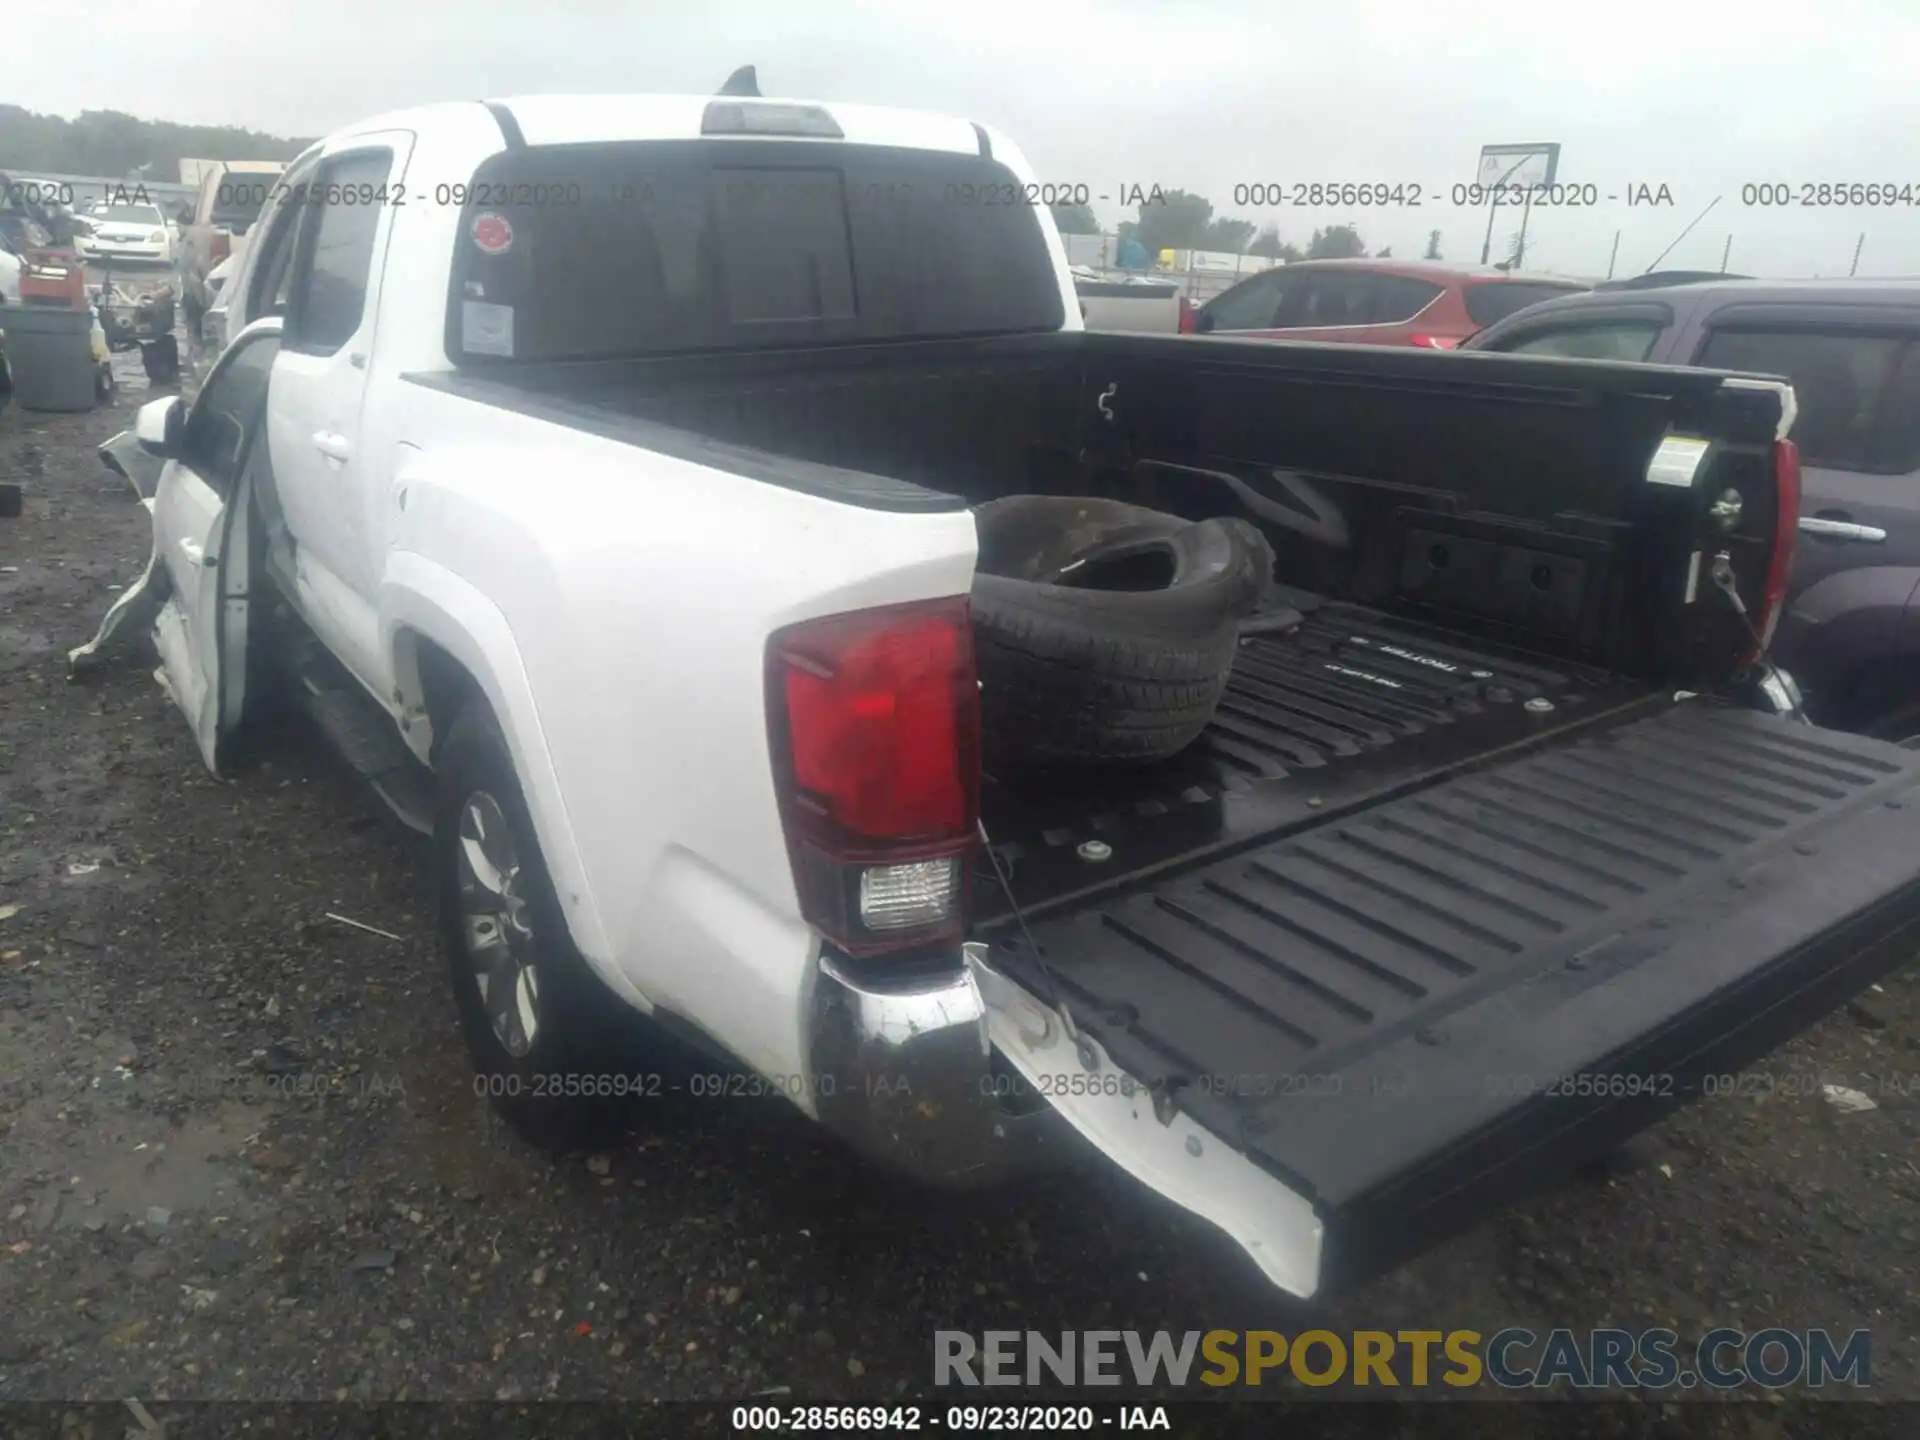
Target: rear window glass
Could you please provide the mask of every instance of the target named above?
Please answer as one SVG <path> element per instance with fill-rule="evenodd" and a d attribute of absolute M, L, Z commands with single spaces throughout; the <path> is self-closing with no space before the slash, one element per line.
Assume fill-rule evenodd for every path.
<path fill-rule="evenodd" d="M 1376 277 L 1373 311 L 1373 323 L 1386 324 L 1402 323 L 1411 320 L 1428 307 L 1443 291 L 1444 286 L 1414 277 L 1384 275 Z"/>
<path fill-rule="evenodd" d="M 1791 435 L 1806 463 L 1833 468 L 1904 474 L 1920 468 L 1920 341 L 1908 335 L 1835 331 L 1730 328 L 1713 331 L 1700 353 L 1698 363 L 1708 368 L 1784 376 L 1793 384 L 1799 414 Z"/>
<path fill-rule="evenodd" d="M 662 353 L 1058 329 L 1063 320 L 1062 298 L 1038 216 L 1009 170 L 977 156 L 799 141 L 721 140 L 538 147 L 494 156 L 467 186 L 442 187 L 464 208 L 450 300 L 448 347 L 456 361 L 620 358 Z"/>
<path fill-rule="evenodd" d="M 316 191 L 322 198 L 310 233 L 309 251 L 292 297 L 293 322 L 288 343 L 307 353 L 330 354 L 342 347 L 360 329 L 382 207 L 357 199 L 385 183 L 392 165 L 391 152 L 379 150 L 347 155 L 325 165 Z"/>
<path fill-rule="evenodd" d="M 1643 362 L 1650 355 L 1663 327 L 1659 322 L 1650 319 L 1642 321 L 1622 321 L 1588 324 L 1547 331 L 1536 331 L 1522 338 L 1489 346 L 1493 350 L 1511 353 L 1611 361 Z"/>
<path fill-rule="evenodd" d="M 266 201 L 274 192 L 279 183 L 279 175 L 254 172 L 229 172 L 221 173 L 214 185 L 207 223 L 238 232 L 243 231 L 257 220 Z"/>
<path fill-rule="evenodd" d="M 1536 303 L 1583 291 L 1585 287 L 1574 285 L 1556 285 L 1517 281 L 1494 281 L 1466 286 L 1464 294 L 1465 304 L 1470 318 L 1475 325 L 1485 327 L 1504 319 Z"/>
<path fill-rule="evenodd" d="M 1267 328 L 1273 325 L 1284 278 L 1276 272 L 1245 281 L 1211 301 L 1204 309 L 1209 329 L 1224 331 Z"/>

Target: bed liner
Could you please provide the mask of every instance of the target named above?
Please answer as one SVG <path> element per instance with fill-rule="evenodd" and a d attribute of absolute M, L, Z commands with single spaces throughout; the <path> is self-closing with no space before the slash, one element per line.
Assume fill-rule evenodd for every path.
<path fill-rule="evenodd" d="M 986 827 L 1019 906 L 1029 919 L 1165 870 L 1203 861 L 1442 778 L 1464 766 L 1490 763 L 1525 747 L 1618 717 L 1652 713 L 1673 700 L 1650 685 L 1518 650 L 1505 650 L 1358 606 L 1302 598 L 1304 622 L 1292 632 L 1245 636 L 1217 716 L 1202 737 L 1178 757 L 1140 771 L 1108 770 L 1053 782 L 988 783 L 982 800 Z M 977 867 L 974 900 L 981 933 L 991 934 L 1012 920 L 1003 887 L 990 866 Z M 1091 840 L 1107 847 L 1107 859 L 1089 862 L 1079 848 Z"/>
<path fill-rule="evenodd" d="M 1920 753 L 1697 699 L 1663 696 L 1656 712 L 1562 670 L 1527 677 L 1572 712 L 1593 714 L 1580 734 L 1412 780 L 1386 763 L 1411 724 L 1429 741 L 1449 726 L 1489 741 L 1529 712 L 1470 700 L 1450 676 L 1370 711 L 1378 726 L 1356 753 L 1325 752 L 1321 764 L 1247 780 L 1242 753 L 1217 745 L 1205 760 L 1220 787 L 1245 779 L 1262 814 L 1284 815 L 1259 786 L 1334 797 L 1268 835 L 1220 835 L 1215 858 L 1077 894 L 1028 919 L 1044 966 L 1017 925 L 989 926 L 995 964 L 1036 996 L 1057 995 L 1117 1065 L 1312 1203 L 1328 1227 L 1330 1279 L 1372 1273 L 1650 1123 L 1697 1092 L 1701 1076 L 1746 1065 L 1912 954 L 1920 938 Z M 1336 609 L 1286 645 L 1263 637 L 1235 690 L 1379 648 L 1384 627 L 1352 630 Z M 1087 833 L 1126 838 L 1145 820 L 1129 795 L 1126 818 L 1072 828 L 1057 852 Z M 1372 755 L 1383 784 L 1331 782 Z M 1600 1075 L 1601 1092 L 1574 1093 L 1554 1083 L 1564 1076 Z"/>

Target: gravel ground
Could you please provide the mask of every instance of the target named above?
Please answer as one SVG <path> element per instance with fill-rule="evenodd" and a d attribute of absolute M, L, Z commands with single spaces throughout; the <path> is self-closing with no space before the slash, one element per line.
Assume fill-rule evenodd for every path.
<path fill-rule="evenodd" d="M 310 738 L 291 728 L 230 783 L 212 780 L 156 684 L 149 642 L 124 643 L 95 676 L 69 683 L 62 659 L 145 562 L 148 515 L 91 454 L 149 395 L 135 357 L 122 357 L 118 407 L 79 417 L 0 413 L 0 476 L 27 486 L 25 516 L 0 522 L 0 1400 L 737 1398 L 782 1387 L 793 1397 L 876 1402 L 929 1390 L 934 1329 L 1300 1328 L 1301 1320 L 1223 1240 L 1087 1156 L 1014 1191 L 973 1197 L 930 1196 L 873 1175 L 777 1103 L 680 1099 L 648 1101 L 627 1139 L 603 1154 L 551 1157 L 504 1132 L 473 1093 L 444 972 L 403 846 Z M 1505 1214 L 1317 1315 L 1330 1328 L 1673 1327 L 1687 1338 L 1717 1326 L 1871 1328 L 1876 1396 L 1920 1400 L 1920 985 L 1911 966 L 1770 1061 L 1772 1095 L 1704 1101 L 1649 1136 L 1640 1168 L 1577 1182 Z M 1798 1090 L 1803 1075 L 1862 1089 L 1879 1107 L 1849 1114 Z M 328 911 L 391 932 L 390 939 L 326 919 Z"/>

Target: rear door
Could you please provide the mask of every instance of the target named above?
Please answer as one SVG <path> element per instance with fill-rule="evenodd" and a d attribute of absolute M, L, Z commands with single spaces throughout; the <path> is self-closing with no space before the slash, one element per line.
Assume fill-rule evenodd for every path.
<path fill-rule="evenodd" d="M 238 722 L 244 701 L 245 663 L 222 664 L 225 649 L 244 655 L 247 562 L 241 479 L 260 451 L 268 381 L 281 340 L 275 327 L 244 335 L 219 360 L 189 411 L 179 454 L 161 471 L 154 497 L 154 552 L 168 579 L 168 595 L 155 620 L 154 640 L 162 661 L 162 682 L 189 722 L 207 765 L 217 769 L 221 741 Z"/>
<path fill-rule="evenodd" d="M 1285 297 L 1304 278 L 1303 273 L 1276 268 L 1244 281 L 1210 301 L 1201 309 L 1196 328 L 1201 333 L 1242 338 L 1259 338 L 1260 333 L 1272 330 Z"/>
<path fill-rule="evenodd" d="M 324 155 L 304 198 L 309 214 L 300 227 L 287 290 L 284 341 L 276 366 L 269 434 L 277 493 L 293 548 L 294 604 L 323 639 L 377 694 L 389 690 L 373 607 L 374 567 L 367 517 L 381 462 L 361 447 L 361 422 L 379 302 L 382 261 L 413 140 L 407 132 L 351 136 Z"/>
<path fill-rule="evenodd" d="M 1327 269 L 1303 271 L 1288 289 L 1276 314 L 1271 339 L 1365 344 L 1405 344 L 1409 333 L 1442 304 L 1446 288 L 1435 281 L 1356 269 Z"/>
<path fill-rule="evenodd" d="M 1708 368 L 1786 376 L 1793 384 L 1799 414 L 1791 436 L 1800 450 L 1802 483 L 1801 542 L 1795 562 L 1794 590 L 1800 593 L 1835 575 L 1864 566 L 1910 566 L 1920 563 L 1920 308 L 1779 304 L 1729 305 L 1708 315 L 1689 363 Z"/>

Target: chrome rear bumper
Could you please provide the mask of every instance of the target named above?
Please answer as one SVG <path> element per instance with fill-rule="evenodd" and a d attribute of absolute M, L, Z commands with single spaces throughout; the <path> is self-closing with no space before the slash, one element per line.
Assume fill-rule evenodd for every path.
<path fill-rule="evenodd" d="M 931 1184 L 965 1187 L 991 1183 L 1038 1160 L 1055 1130 L 1051 1110 L 1014 1114 L 1001 1099 L 1007 1087 L 995 1071 L 984 1002 L 971 973 L 957 954 L 955 971 L 890 980 L 855 974 L 851 965 L 822 956 L 810 1014 L 810 1061 L 820 1121 L 870 1159 Z"/>

